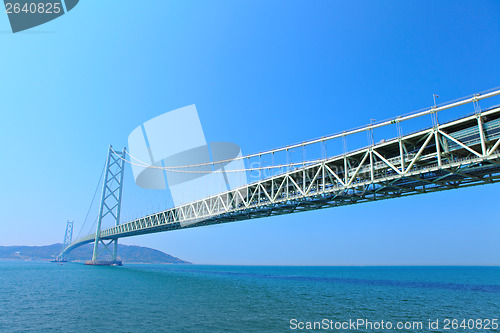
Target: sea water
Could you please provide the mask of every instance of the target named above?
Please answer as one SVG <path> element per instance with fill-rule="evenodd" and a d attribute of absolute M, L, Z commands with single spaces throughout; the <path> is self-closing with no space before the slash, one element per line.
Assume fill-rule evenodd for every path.
<path fill-rule="evenodd" d="M 294 332 L 305 331 L 354 332 L 499 332 L 494 323 L 500 319 L 500 267 L 289 267 L 126 264 L 122 267 L 99 267 L 73 263 L 1 261 L 0 266 L 0 332 Z M 354 328 L 353 323 L 363 324 Z"/>

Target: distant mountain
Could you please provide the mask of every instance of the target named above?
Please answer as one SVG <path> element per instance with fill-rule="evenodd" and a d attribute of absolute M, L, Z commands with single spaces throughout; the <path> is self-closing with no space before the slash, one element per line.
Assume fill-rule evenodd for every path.
<path fill-rule="evenodd" d="M 118 256 L 122 261 L 132 263 L 159 263 L 182 264 L 189 264 L 191 263 L 172 256 L 161 251 L 150 248 L 131 245 L 126 245 L 118 244 Z M 54 244 L 45 246 L 0 246 L 0 260 L 4 260 L 8 259 L 13 260 L 47 260 L 52 259 L 60 253 L 63 244 Z M 73 250 L 65 259 L 68 260 L 82 261 L 91 259 L 93 250 L 93 244 L 88 244 Z"/>

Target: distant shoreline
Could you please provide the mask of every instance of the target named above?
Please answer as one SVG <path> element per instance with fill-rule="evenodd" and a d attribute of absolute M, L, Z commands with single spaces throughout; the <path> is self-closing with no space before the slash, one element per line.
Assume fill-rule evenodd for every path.
<path fill-rule="evenodd" d="M 118 244 L 118 258 L 124 262 L 129 263 L 158 264 L 192 264 L 192 263 L 170 255 L 161 251 L 151 248 L 132 245 L 128 245 Z M 54 259 L 58 256 L 62 249 L 62 243 L 43 246 L 0 246 L 0 261 L 49 261 Z M 87 244 L 74 250 L 64 258 L 69 262 L 84 262 L 92 257 L 93 245 Z"/>

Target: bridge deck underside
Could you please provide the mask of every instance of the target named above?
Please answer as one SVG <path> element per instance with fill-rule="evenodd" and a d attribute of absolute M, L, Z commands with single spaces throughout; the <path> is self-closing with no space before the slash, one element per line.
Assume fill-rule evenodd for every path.
<path fill-rule="evenodd" d="M 150 233 L 216 224 L 353 204 L 498 182 L 500 178 L 500 108 L 495 108 L 471 116 L 351 152 L 313 164 L 305 165 L 294 170 L 198 201 L 151 215 L 101 231 L 101 239 L 112 239 Z M 92 242 L 95 236 L 91 235 L 75 241 L 66 251 L 83 244 Z"/>

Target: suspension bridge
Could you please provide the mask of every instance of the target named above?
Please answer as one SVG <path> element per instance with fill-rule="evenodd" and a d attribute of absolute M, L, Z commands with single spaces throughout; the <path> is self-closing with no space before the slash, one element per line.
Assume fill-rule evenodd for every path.
<path fill-rule="evenodd" d="M 71 241 L 72 222 L 65 235 L 65 241 L 60 259 L 76 248 L 85 244 L 94 243 L 93 257 L 89 264 L 121 263 L 117 258 L 117 243 L 120 238 L 173 230 L 246 220 L 387 199 L 494 183 L 500 181 L 500 106 L 482 109 L 478 106 L 480 100 L 500 95 L 499 89 L 422 110 L 414 113 L 314 140 L 237 158 L 246 159 L 267 157 L 317 144 L 324 146 L 326 142 L 336 139 L 345 140 L 348 136 L 365 132 L 369 134 L 375 129 L 393 125 L 398 127 L 398 137 L 373 143 L 373 133 L 370 145 L 330 157 L 325 153 L 318 159 L 278 164 L 274 163 L 230 172 L 242 172 L 272 170 L 271 175 L 239 187 L 125 222 L 120 221 L 124 171 L 127 163 L 141 165 L 141 161 L 128 154 L 126 150 L 116 151 L 110 145 L 108 152 L 99 211 L 95 233 Z M 457 119 L 440 124 L 438 120 L 438 112 L 467 104 L 474 105 L 474 112 Z M 429 115 L 433 121 L 432 126 L 404 135 L 400 129 L 401 122 Z M 197 164 L 172 167 L 157 167 L 170 172 L 208 172 L 195 170 L 207 164 Z M 111 227 L 101 228 L 101 222 L 108 215 L 114 222 Z M 98 258 L 106 251 L 112 255 L 112 261 L 103 261 Z"/>

